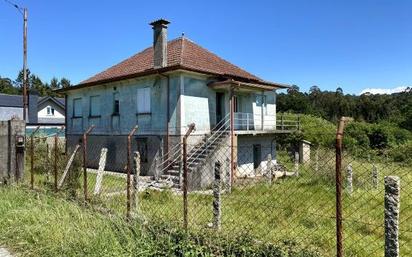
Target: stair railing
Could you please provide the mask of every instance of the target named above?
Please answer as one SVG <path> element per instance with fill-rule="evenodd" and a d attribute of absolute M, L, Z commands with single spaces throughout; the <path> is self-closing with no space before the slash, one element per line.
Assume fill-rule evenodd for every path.
<path fill-rule="evenodd" d="M 230 123 L 229 114 L 227 114 L 214 128 L 212 133 L 210 137 L 201 145 L 199 149 L 194 151 L 189 155 L 188 160 L 188 166 L 189 166 L 194 163 L 196 159 L 207 150 L 209 146 L 213 144 L 221 135 L 229 130 L 228 124 Z"/>

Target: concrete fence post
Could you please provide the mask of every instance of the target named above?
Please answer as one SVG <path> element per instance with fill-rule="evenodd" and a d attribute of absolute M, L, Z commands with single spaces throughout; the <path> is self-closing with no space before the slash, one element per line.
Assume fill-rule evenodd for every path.
<path fill-rule="evenodd" d="M 213 226 L 216 230 L 220 230 L 221 224 L 221 164 L 219 161 L 215 163 L 214 172 L 214 177 L 213 194 L 214 198 L 213 203 Z"/>
<path fill-rule="evenodd" d="M 139 214 L 139 201 L 138 197 L 139 187 L 139 178 L 141 170 L 140 163 L 141 163 L 140 154 L 138 151 L 135 151 L 133 155 L 133 166 L 134 170 L 132 186 L 132 216 L 135 217 Z"/>
<path fill-rule="evenodd" d="M 315 154 L 315 171 L 318 172 L 319 170 L 319 148 L 317 148 Z"/>
<path fill-rule="evenodd" d="M 378 188 L 378 170 L 376 166 L 374 165 L 373 164 L 372 171 L 372 182 L 373 188 L 376 188 L 374 189 Z"/>
<path fill-rule="evenodd" d="M 352 164 L 349 164 L 347 168 L 347 190 L 349 194 L 352 194 L 353 192 L 353 171 Z"/>
<path fill-rule="evenodd" d="M 226 167 L 228 167 L 227 172 L 227 189 L 228 193 L 231 193 L 232 187 L 232 181 L 231 170 L 231 166 L 230 168 L 231 163 L 229 158 L 226 158 L 226 165 L 227 163 Z"/>
<path fill-rule="evenodd" d="M 106 148 L 102 148 L 100 154 L 98 169 L 96 177 L 96 181 L 94 190 L 93 194 L 96 195 L 100 194 L 101 190 L 104 172 L 105 167 L 106 165 L 106 161 L 108 149 Z"/>
<path fill-rule="evenodd" d="M 295 152 L 294 155 L 294 170 L 295 176 L 299 176 L 299 152 Z"/>
<path fill-rule="evenodd" d="M 267 157 L 267 165 L 268 175 L 269 185 L 273 184 L 272 183 L 273 177 L 272 160 L 271 154 L 268 154 Z"/>
<path fill-rule="evenodd" d="M 396 176 L 388 176 L 384 178 L 385 191 L 384 202 L 384 213 L 385 235 L 385 257 L 399 257 L 399 243 L 398 239 L 399 233 L 399 224 L 400 202 L 400 178 Z"/>

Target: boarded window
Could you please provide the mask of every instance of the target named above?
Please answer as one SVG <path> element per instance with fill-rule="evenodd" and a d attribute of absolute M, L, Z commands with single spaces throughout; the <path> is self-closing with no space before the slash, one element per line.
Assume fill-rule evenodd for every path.
<path fill-rule="evenodd" d="M 113 114 L 115 115 L 119 115 L 120 111 L 120 107 L 119 94 L 120 93 L 116 92 L 114 93 L 113 94 Z"/>
<path fill-rule="evenodd" d="M 137 91 L 137 112 L 140 113 L 150 113 L 151 111 L 150 104 L 151 106 L 151 93 L 150 88 L 146 87 L 148 88 L 139 88 Z"/>
<path fill-rule="evenodd" d="M 75 98 L 77 99 L 73 99 L 73 117 L 82 117 L 82 99 L 80 98 Z"/>
<path fill-rule="evenodd" d="M 100 116 L 100 96 L 90 96 L 90 116 L 94 117 L 99 116 Z"/>
<path fill-rule="evenodd" d="M 261 107 L 263 107 L 263 114 L 266 115 L 267 115 L 267 110 L 266 95 L 256 95 L 256 106 Z"/>

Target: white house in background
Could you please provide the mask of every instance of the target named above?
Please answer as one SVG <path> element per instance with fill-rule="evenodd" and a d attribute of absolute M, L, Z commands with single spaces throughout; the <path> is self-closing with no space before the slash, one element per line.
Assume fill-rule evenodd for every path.
<path fill-rule="evenodd" d="M 39 98 L 38 102 L 37 111 L 38 123 L 43 124 L 49 124 L 51 123 L 64 125 L 65 121 L 65 99 L 63 98 L 56 98 L 48 96 L 44 97 Z"/>
<path fill-rule="evenodd" d="M 39 97 L 37 93 L 32 91 L 29 95 L 28 100 L 28 112 L 27 124 L 35 126 L 39 125 L 48 126 L 60 126 L 65 124 L 65 98 L 58 98 L 47 96 L 43 97 Z M 23 100 L 21 95 L 14 95 L 0 94 L 0 120 L 9 120 L 14 117 L 18 117 L 19 119 L 23 119 Z"/>

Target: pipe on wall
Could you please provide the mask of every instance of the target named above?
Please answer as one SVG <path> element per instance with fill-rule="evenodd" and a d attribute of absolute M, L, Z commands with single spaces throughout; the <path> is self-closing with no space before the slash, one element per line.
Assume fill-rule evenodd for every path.
<path fill-rule="evenodd" d="M 166 106 L 167 104 L 166 111 L 166 129 L 165 146 L 165 153 L 168 153 L 169 145 L 169 127 L 170 109 L 170 76 L 162 73 L 158 73 L 158 75 L 166 78 L 167 80 L 167 86 Z"/>

